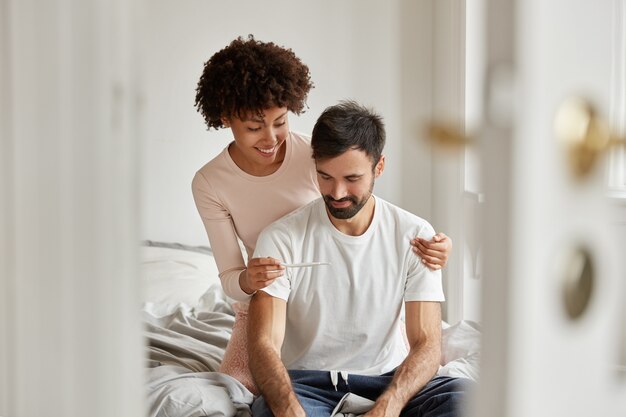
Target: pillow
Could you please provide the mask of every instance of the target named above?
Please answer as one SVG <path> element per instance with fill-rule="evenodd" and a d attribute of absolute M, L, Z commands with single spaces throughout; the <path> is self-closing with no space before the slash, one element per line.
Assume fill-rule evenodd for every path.
<path fill-rule="evenodd" d="M 197 246 L 185 245 L 180 243 L 172 242 L 163 242 L 148 240 L 143 241 L 143 246 L 161 247 L 166 248 L 177 249 L 207 254 L 212 255 L 212 249 L 207 246 Z"/>
<path fill-rule="evenodd" d="M 442 365 L 436 375 L 467 378 L 477 381 L 479 374 L 480 350 L 480 325 L 475 322 L 467 320 L 463 320 L 454 325 L 449 326 L 442 331 Z"/>
<path fill-rule="evenodd" d="M 169 311 L 182 304 L 191 308 L 196 307 L 203 294 L 214 284 L 220 285 L 217 267 L 209 248 L 199 247 L 188 247 L 183 245 L 161 244 L 154 242 L 146 242 L 140 249 L 140 273 L 142 284 L 142 300 L 145 305 L 150 304 L 159 306 L 158 311 Z"/>
<path fill-rule="evenodd" d="M 480 345 L 481 339 L 480 324 L 469 320 L 462 320 L 454 325 L 449 326 L 442 331 L 442 365 L 460 358 L 465 358 L 480 353 Z"/>

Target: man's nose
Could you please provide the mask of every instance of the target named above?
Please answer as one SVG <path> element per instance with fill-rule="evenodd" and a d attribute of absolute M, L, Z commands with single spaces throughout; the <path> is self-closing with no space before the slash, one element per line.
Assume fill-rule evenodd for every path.
<path fill-rule="evenodd" d="M 333 185 L 331 192 L 331 197 L 336 200 L 339 200 L 347 196 L 347 191 L 345 185 L 340 181 L 336 181 Z"/>

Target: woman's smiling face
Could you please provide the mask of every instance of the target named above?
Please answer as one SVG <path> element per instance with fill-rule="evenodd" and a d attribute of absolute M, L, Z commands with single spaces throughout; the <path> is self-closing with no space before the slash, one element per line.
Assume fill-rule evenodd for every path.
<path fill-rule="evenodd" d="M 225 122 L 231 128 L 235 141 L 229 150 L 231 156 L 240 168 L 253 175 L 268 175 L 277 170 L 284 158 L 285 152 L 285 142 L 289 136 L 288 109 L 274 107 L 263 110 L 262 115 L 252 113 L 243 118 L 233 117 Z"/>

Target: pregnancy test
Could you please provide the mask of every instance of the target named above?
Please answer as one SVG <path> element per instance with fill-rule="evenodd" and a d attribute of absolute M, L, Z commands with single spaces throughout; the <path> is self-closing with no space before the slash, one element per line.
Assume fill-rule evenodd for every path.
<path fill-rule="evenodd" d="M 287 268 L 300 267 L 311 267 L 325 265 L 330 265 L 330 263 L 328 262 L 321 262 L 317 261 L 315 262 L 295 263 L 288 264 L 286 263 L 280 264 L 283 266 Z"/>

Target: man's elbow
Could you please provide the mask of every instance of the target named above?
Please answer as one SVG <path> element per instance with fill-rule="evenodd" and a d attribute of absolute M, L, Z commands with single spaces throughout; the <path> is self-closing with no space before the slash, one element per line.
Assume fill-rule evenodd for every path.
<path fill-rule="evenodd" d="M 420 351 L 426 354 L 425 363 L 431 368 L 433 374 L 437 371 L 442 359 L 442 339 L 433 335 L 424 335 L 411 343 L 411 351 Z"/>
<path fill-rule="evenodd" d="M 432 353 L 432 361 L 434 368 L 435 373 L 438 369 L 442 361 L 442 342 L 440 338 L 439 341 L 435 341 L 433 342 Z"/>

